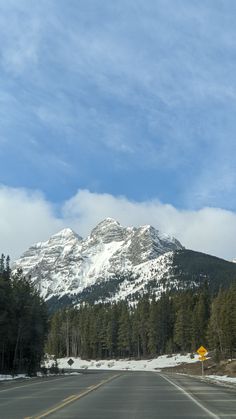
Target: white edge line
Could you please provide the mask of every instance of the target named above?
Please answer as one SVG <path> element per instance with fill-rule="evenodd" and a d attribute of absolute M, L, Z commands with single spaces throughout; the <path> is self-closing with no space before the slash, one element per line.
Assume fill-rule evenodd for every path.
<path fill-rule="evenodd" d="M 168 378 L 161 374 L 159 374 L 159 375 L 175 387 L 183 393 L 189 398 L 199 407 L 203 410 L 209 415 L 213 418 L 216 419 L 220 419 L 220 417 L 205 407 L 197 400 L 191 395 L 181 387 L 173 382 Z"/>

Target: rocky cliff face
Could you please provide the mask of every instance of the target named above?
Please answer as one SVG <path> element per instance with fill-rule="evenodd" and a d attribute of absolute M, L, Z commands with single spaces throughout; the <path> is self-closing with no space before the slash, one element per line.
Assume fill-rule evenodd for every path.
<path fill-rule="evenodd" d="M 183 249 L 181 243 L 176 239 L 160 233 L 159 231 L 148 225 L 137 228 L 133 227 L 124 228 L 115 220 L 108 218 L 97 225 L 92 231 L 89 237 L 83 239 L 70 229 L 65 229 L 49 238 L 48 241 L 35 244 L 26 251 L 19 260 L 14 263 L 13 269 L 21 267 L 25 275 L 30 275 L 32 280 L 36 285 L 44 298 L 49 299 L 53 297 L 60 298 L 66 295 L 74 296 L 83 293 L 86 289 L 106 283 L 115 282 L 119 283 L 119 287 L 115 287 L 114 298 L 122 298 L 141 289 L 155 274 L 155 278 L 161 277 L 166 274 L 174 251 Z"/>

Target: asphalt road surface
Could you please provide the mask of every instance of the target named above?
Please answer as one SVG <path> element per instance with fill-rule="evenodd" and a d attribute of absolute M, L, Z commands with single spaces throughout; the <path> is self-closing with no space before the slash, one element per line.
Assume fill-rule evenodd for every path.
<path fill-rule="evenodd" d="M 115 372 L 96 371 L 77 375 L 54 377 L 18 382 L 0 384 L 0 419 L 38 419 L 42 418 L 61 419 L 146 419 L 188 418 L 215 418 L 236 419 L 236 389 L 229 389 L 218 385 L 206 383 L 194 378 L 173 374 L 165 374 L 154 372 Z"/>

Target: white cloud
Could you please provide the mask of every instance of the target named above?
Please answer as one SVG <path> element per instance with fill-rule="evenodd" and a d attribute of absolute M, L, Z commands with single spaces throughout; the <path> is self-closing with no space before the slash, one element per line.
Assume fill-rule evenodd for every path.
<path fill-rule="evenodd" d="M 171 234 L 180 240 L 185 247 L 195 250 L 201 251 L 228 259 L 231 259 L 236 256 L 236 213 L 218 208 L 204 208 L 196 211 L 180 210 L 171 205 L 161 203 L 157 200 L 153 200 L 142 202 L 137 202 L 131 201 L 123 197 L 117 197 L 107 194 L 102 194 L 92 193 L 86 190 L 81 190 L 71 199 L 64 204 L 64 215 L 70 224 L 82 235 L 87 234 L 99 221 L 108 216 L 113 217 L 125 225 L 135 225 L 150 224 L 164 232 Z"/>
<path fill-rule="evenodd" d="M 9 254 L 12 259 L 19 256 L 31 245 L 36 242 L 45 240 L 52 234 L 63 227 L 63 221 L 58 219 L 53 213 L 52 207 L 39 192 L 32 192 L 22 189 L 10 188 L 2 186 L 0 188 L 0 252 L 2 253 Z"/>
<path fill-rule="evenodd" d="M 236 213 L 217 208 L 204 208 L 197 211 L 180 210 L 170 205 L 164 204 L 156 200 L 141 202 L 131 201 L 124 197 L 117 197 L 107 194 L 92 193 L 87 190 L 81 190 L 73 197 L 64 203 L 61 209 L 61 218 L 55 215 L 53 206 L 39 192 L 30 192 L 26 190 L 0 187 L 0 251 L 10 254 L 12 259 L 18 256 L 31 245 L 35 242 L 45 240 L 52 234 L 64 227 L 71 227 L 82 236 L 86 236 L 97 223 L 108 216 L 116 219 L 125 226 L 132 225 L 136 226 L 144 224 L 150 224 L 164 232 L 171 234 L 180 240 L 185 247 L 215 255 L 229 260 L 236 256 Z"/>

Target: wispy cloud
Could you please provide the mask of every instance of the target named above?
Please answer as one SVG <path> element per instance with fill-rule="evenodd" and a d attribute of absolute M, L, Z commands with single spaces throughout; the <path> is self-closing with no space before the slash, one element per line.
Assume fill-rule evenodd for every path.
<path fill-rule="evenodd" d="M 5 161 L 12 161 L 20 174 L 6 174 L 5 167 L 0 168 L 0 177 L 6 183 L 42 188 L 50 198 L 65 175 L 65 167 L 70 168 L 67 193 L 62 187 L 56 199 L 60 201 L 77 189 L 99 184 L 102 191 L 111 191 L 111 175 L 113 166 L 117 177 L 113 183 L 115 195 L 121 192 L 132 198 L 158 197 L 177 206 L 197 208 L 208 205 L 215 205 L 228 208 L 236 208 L 232 195 L 235 191 L 235 153 L 236 69 L 235 24 L 234 19 L 236 8 L 234 1 L 210 0 L 201 4 L 184 0 L 159 0 L 146 3 L 138 0 L 114 2 L 100 1 L 99 5 L 91 1 L 34 2 L 11 0 L 0 4 L 0 32 L 1 40 L 0 69 L 4 87 L 0 95 L 1 105 L 0 138 L 5 139 L 13 151 L 14 157 L 9 153 L 10 147 L 3 147 L 0 152 Z M 22 173 L 29 167 L 33 184 L 27 183 L 27 176 Z M 139 182 L 140 188 L 136 188 L 135 182 Z M 46 176 L 51 182 L 45 182 Z"/>
<path fill-rule="evenodd" d="M 33 13 L 24 1 L 20 3 L 13 1 L 15 2 L 1 3 L 0 8 L 1 12 L 0 23 L 0 29 L 1 39 L 5 41 L 1 46 L 1 57 L 0 61 L 3 68 L 6 72 L 11 74 L 15 77 L 21 76 L 24 72 L 28 73 L 34 67 L 38 64 L 38 48 L 39 46 L 42 26 L 40 21 L 37 17 L 35 10 Z"/>

